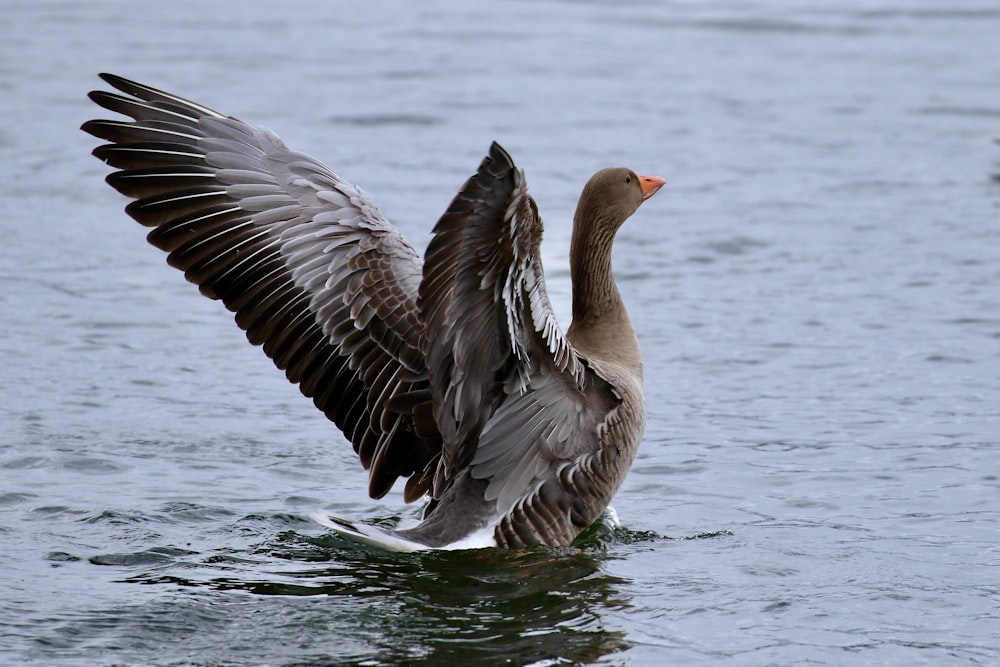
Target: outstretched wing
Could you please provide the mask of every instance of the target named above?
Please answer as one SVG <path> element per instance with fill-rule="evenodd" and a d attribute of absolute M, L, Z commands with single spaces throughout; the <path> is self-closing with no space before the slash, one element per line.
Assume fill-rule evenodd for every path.
<path fill-rule="evenodd" d="M 576 352 L 558 325 L 546 292 L 539 248 L 543 230 L 534 201 L 528 194 L 523 174 L 495 142 L 476 174 L 465 185 L 436 226 L 427 252 L 419 302 L 422 319 L 434 335 L 423 340 L 437 420 L 444 441 L 433 493 L 438 496 L 459 471 L 470 465 L 472 477 L 488 481 L 486 496 L 503 515 L 568 466 L 574 469 L 587 457 L 597 455 L 602 446 L 601 425 L 620 402 L 609 385 Z M 548 501 L 559 505 L 563 523 L 573 510 L 573 490 L 565 485 L 547 490 Z"/>
<path fill-rule="evenodd" d="M 112 143 L 95 148 L 94 155 L 118 170 L 106 179 L 120 193 L 135 199 L 125 210 L 141 224 L 153 228 L 147 240 L 169 254 L 167 260 L 212 299 L 221 299 L 254 345 L 261 345 L 270 358 L 348 437 L 370 474 L 370 495 L 381 498 L 399 477 L 410 476 L 404 496 L 413 501 L 428 490 L 440 451 L 440 438 L 430 410 L 426 364 L 420 341 L 423 332 L 415 303 L 423 265 L 416 251 L 383 216 L 365 193 L 308 156 L 289 150 L 275 134 L 167 93 L 105 73 L 101 77 L 125 95 L 96 90 L 89 95 L 96 104 L 135 120 L 91 120 L 81 129 Z"/>

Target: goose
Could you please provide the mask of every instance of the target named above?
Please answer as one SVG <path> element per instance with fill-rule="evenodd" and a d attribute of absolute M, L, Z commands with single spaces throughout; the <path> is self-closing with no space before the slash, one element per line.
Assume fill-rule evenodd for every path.
<path fill-rule="evenodd" d="M 639 343 L 611 270 L 612 243 L 620 226 L 666 182 L 622 167 L 601 169 L 584 185 L 574 216 L 571 242 L 572 322 L 565 332 L 558 326 L 545 286 L 540 251 L 543 226 L 522 171 L 496 142 L 434 227 L 423 259 L 362 190 L 312 158 L 287 147 L 276 134 L 169 93 L 112 74 L 99 75 L 118 92 L 95 90 L 88 95 L 98 106 L 132 120 L 89 120 L 81 129 L 105 142 L 92 153 L 113 168 L 106 182 L 133 201 L 124 210 L 150 231 L 147 239 L 207 297 L 222 301 L 248 337 L 347 436 L 368 474 L 370 497 L 381 498 L 403 477 L 405 502 L 427 498 L 421 521 L 412 528 L 388 530 L 318 513 L 317 520 L 350 539 L 391 550 L 565 547 L 603 514 L 631 466 L 646 424 Z"/>

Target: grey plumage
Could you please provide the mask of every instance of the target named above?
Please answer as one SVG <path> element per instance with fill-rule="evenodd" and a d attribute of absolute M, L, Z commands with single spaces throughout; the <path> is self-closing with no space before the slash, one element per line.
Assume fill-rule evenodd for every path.
<path fill-rule="evenodd" d="M 223 300 L 247 335 L 347 435 L 369 473 L 371 496 L 382 497 L 399 477 L 408 478 L 404 496 L 409 502 L 429 493 L 431 500 L 421 526 L 397 534 L 420 545 L 443 546 L 491 525 L 498 545 L 567 544 L 603 511 L 630 466 L 644 425 L 640 364 L 630 348 L 620 359 L 613 349 L 591 350 L 610 326 L 628 341 L 636 338 L 619 303 L 599 327 L 576 322 L 565 336 L 556 322 L 545 289 L 539 250 L 543 227 L 521 172 L 497 143 L 436 225 L 424 262 L 364 192 L 308 156 L 288 149 L 275 134 L 158 90 L 111 75 L 101 77 L 126 95 L 97 91 L 90 94 L 96 103 L 135 121 L 89 120 L 82 129 L 109 142 L 93 153 L 116 169 L 106 180 L 120 192 L 136 200 L 125 209 L 136 221 L 153 228 L 147 238 L 208 297 Z M 607 251 L 616 228 L 649 195 L 626 186 L 621 210 L 613 209 Z M 634 173 L 623 169 L 605 179 L 628 182 Z"/>

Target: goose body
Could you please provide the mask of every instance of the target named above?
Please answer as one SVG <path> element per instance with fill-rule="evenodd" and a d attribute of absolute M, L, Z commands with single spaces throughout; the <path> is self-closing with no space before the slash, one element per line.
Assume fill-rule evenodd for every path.
<path fill-rule="evenodd" d="M 557 324 L 545 288 L 539 249 L 543 227 L 521 171 L 496 142 L 436 225 L 423 260 L 364 192 L 308 156 L 290 149 L 273 133 L 148 86 L 105 73 L 102 78 L 121 93 L 95 91 L 89 95 L 96 104 L 133 120 L 89 120 L 81 129 L 107 142 L 93 153 L 114 168 L 108 184 L 134 200 L 125 211 L 151 230 L 147 238 L 208 297 L 222 300 L 249 337 L 345 433 L 369 474 L 369 494 L 381 498 L 403 477 L 407 503 L 429 496 L 422 523 L 408 530 L 387 531 L 323 515 L 319 521 L 354 539 L 398 550 L 491 546 L 567 545 L 602 514 L 631 466 L 645 425 L 641 359 L 636 337 L 611 272 L 611 246 L 619 226 L 664 183 L 623 168 L 602 169 L 585 185 L 576 211 L 570 261 L 573 284 L 573 322 L 565 334 Z"/>

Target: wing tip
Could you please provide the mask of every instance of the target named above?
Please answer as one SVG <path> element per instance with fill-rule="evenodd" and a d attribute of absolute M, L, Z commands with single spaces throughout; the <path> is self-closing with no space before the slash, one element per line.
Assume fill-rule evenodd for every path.
<path fill-rule="evenodd" d="M 132 83 L 118 75 L 107 72 L 98 72 L 98 77 L 107 83 L 117 88 L 119 82 Z"/>
<path fill-rule="evenodd" d="M 516 167 L 510 154 L 495 140 L 491 143 L 488 155 L 488 160 L 494 160 L 506 166 L 507 168 L 512 169 Z"/>

